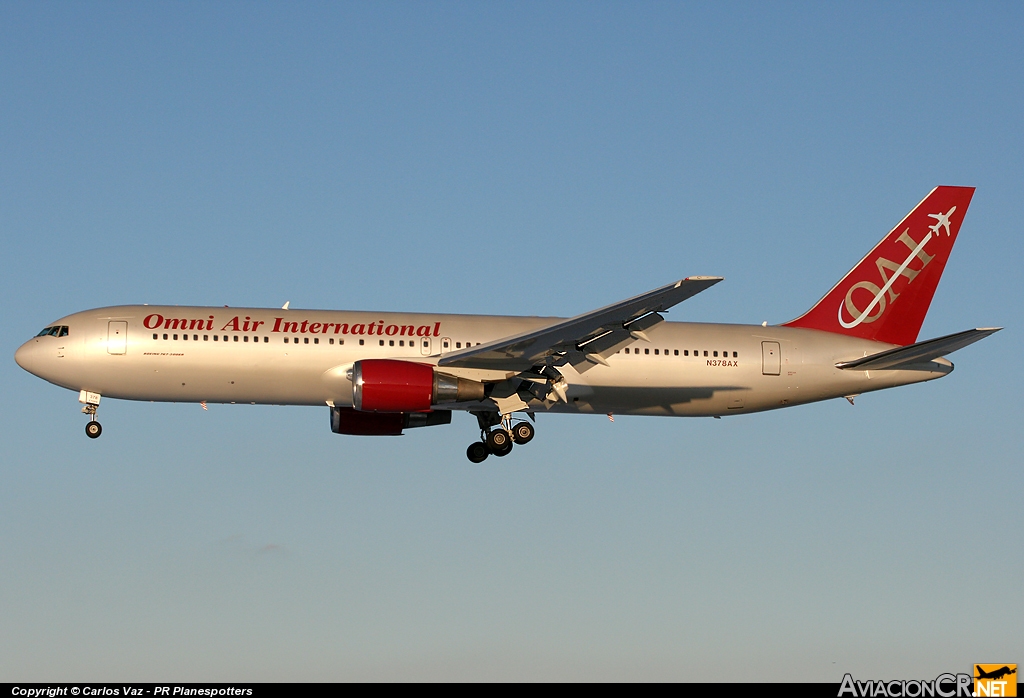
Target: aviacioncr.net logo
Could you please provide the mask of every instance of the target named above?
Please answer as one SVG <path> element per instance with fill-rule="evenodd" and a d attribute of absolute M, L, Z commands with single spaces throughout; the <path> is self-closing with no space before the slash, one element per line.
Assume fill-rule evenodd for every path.
<path fill-rule="evenodd" d="M 888 681 L 874 680 L 860 681 L 853 678 L 850 673 L 844 675 L 837 697 L 850 696 L 857 698 L 874 698 L 884 696 L 890 698 L 955 698 L 972 698 L 971 681 L 971 674 L 961 673 L 956 674 L 948 673 L 941 674 L 933 680 L 892 680 Z"/>

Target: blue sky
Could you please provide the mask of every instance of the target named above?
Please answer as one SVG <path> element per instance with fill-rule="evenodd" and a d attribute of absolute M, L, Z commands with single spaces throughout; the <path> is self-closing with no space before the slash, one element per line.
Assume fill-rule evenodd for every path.
<path fill-rule="evenodd" d="M 1021 464 L 1021 196 L 1024 191 L 1024 9 L 1015 3 L 731 3 L 58 4 L 0 3 L 0 328 L 3 442 L 0 475 L 0 680 L 718 679 L 725 664 L 741 679 L 929 678 L 979 662 L 1023 662 Z M 59 316 L 95 306 L 141 302 L 517 314 L 577 314 L 690 274 L 721 274 L 727 280 L 672 311 L 672 320 L 777 323 L 803 313 L 937 183 L 979 187 L 921 337 L 996 324 L 1008 329 L 954 356 L 957 371 L 940 382 L 729 420 L 542 416 L 534 443 L 501 461 L 472 466 L 463 455 L 476 430 L 471 417 L 390 440 L 332 435 L 326 409 L 103 403 L 104 438 L 87 441 L 75 395 L 25 373 L 12 361 L 16 346 Z"/>

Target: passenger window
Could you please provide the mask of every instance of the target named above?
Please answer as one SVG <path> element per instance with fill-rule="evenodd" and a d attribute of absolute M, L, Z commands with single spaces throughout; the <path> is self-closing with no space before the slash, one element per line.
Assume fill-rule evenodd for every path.
<path fill-rule="evenodd" d="M 286 345 L 289 342 L 289 338 L 288 337 L 284 337 L 283 340 Z M 216 337 L 215 338 L 216 340 Z"/>
<path fill-rule="evenodd" d="M 362 339 L 359 340 L 359 345 L 362 346 L 364 345 L 364 340 Z"/>
<path fill-rule="evenodd" d="M 264 343 L 269 343 L 269 338 L 270 337 L 266 336 L 264 338 Z"/>
<path fill-rule="evenodd" d="M 250 341 L 249 340 L 248 334 L 243 337 L 243 341 L 246 342 Z"/>
<path fill-rule="evenodd" d="M 679 350 L 677 349 L 675 350 L 674 351 L 674 355 L 677 356 L 679 355 Z"/>
<path fill-rule="evenodd" d="M 193 335 L 193 341 L 198 341 L 198 335 Z"/>
<path fill-rule="evenodd" d="M 176 334 L 173 335 L 173 340 L 178 340 L 178 335 Z"/>
<path fill-rule="evenodd" d="M 737 358 L 739 353 L 734 351 L 733 354 L 733 358 Z"/>
<path fill-rule="evenodd" d="M 379 346 L 384 346 L 384 340 L 379 340 Z"/>
<path fill-rule="evenodd" d="M 395 344 L 394 340 L 389 340 L 389 346 L 395 346 Z M 446 348 L 447 347 L 447 343 L 445 343 Z"/>
<path fill-rule="evenodd" d="M 343 345 L 344 344 L 344 340 L 343 339 L 339 339 L 338 342 L 339 345 Z"/>
<path fill-rule="evenodd" d="M 208 341 L 209 339 L 209 335 L 204 335 L 203 337 L 203 341 Z"/>
<path fill-rule="evenodd" d="M 703 354 L 706 358 L 708 355 L 708 351 L 706 350 L 704 350 Z"/>
<path fill-rule="evenodd" d="M 688 350 L 684 350 L 683 355 L 685 356 L 689 356 L 689 352 Z"/>
<path fill-rule="evenodd" d="M 319 339 L 318 338 L 314 338 L 314 344 L 318 344 L 319 343 Z"/>
<path fill-rule="evenodd" d="M 461 349 L 462 347 L 462 343 L 460 342 L 456 342 L 456 347 L 457 349 Z"/>
<path fill-rule="evenodd" d="M 443 342 L 443 346 L 444 350 L 449 348 L 449 344 L 448 340 Z M 394 342 L 390 340 L 390 346 L 394 346 Z"/>
<path fill-rule="evenodd" d="M 334 344 L 334 339 L 332 338 L 329 339 L 329 344 L 332 345 Z"/>
<path fill-rule="evenodd" d="M 657 349 L 654 349 L 654 353 L 655 355 L 659 355 L 659 349 L 655 348 Z"/>
<path fill-rule="evenodd" d="M 226 342 L 228 341 L 228 336 L 224 335 L 226 336 L 223 336 L 223 341 Z M 237 340 L 237 337 L 236 338 Z"/>
<path fill-rule="evenodd" d="M 168 334 L 164 333 L 163 335 L 163 339 L 166 340 L 168 339 Z"/>
<path fill-rule="evenodd" d="M 213 337 L 214 342 L 215 341 L 219 341 L 219 336 L 215 335 Z M 165 340 L 167 336 L 168 335 L 164 335 Z"/>
<path fill-rule="evenodd" d="M 713 351 L 713 355 L 714 357 L 718 357 L 718 351 Z"/>
<path fill-rule="evenodd" d="M 309 344 L 309 338 L 307 337 L 302 339 L 304 344 Z"/>
<path fill-rule="evenodd" d="M 239 339 L 238 335 L 234 335 L 234 341 L 237 342 L 239 341 Z"/>
<path fill-rule="evenodd" d="M 646 347 L 644 351 L 645 355 L 649 355 L 650 353 L 650 349 Z"/>
<path fill-rule="evenodd" d="M 156 340 L 158 339 L 158 336 L 155 332 L 153 335 L 153 339 Z"/>
<path fill-rule="evenodd" d="M 188 340 L 188 336 L 189 335 L 185 334 L 181 336 L 183 341 L 187 341 Z"/>

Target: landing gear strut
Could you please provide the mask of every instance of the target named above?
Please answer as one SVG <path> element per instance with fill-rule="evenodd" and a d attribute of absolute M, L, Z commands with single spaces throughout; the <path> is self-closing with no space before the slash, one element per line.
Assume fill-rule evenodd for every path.
<path fill-rule="evenodd" d="M 98 438 L 102 432 L 102 426 L 96 419 L 96 415 L 101 395 L 83 390 L 80 393 L 79 401 L 83 403 L 82 413 L 89 415 L 90 421 L 86 424 L 85 431 L 87 436 L 92 439 Z"/>
<path fill-rule="evenodd" d="M 493 412 L 473 412 L 477 417 L 481 432 L 481 441 L 475 442 L 467 448 L 467 458 L 474 463 L 483 462 L 488 456 L 493 454 L 497 457 L 504 457 L 512 451 L 514 444 L 525 444 L 532 440 L 535 434 L 535 428 L 529 423 L 524 421 L 513 424 L 511 414 L 500 415 Z"/>

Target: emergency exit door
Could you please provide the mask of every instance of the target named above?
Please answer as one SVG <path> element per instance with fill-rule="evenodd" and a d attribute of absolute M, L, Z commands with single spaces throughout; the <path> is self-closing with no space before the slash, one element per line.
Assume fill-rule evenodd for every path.
<path fill-rule="evenodd" d="M 127 341 L 127 327 L 128 323 L 125 321 L 108 321 L 108 335 L 107 350 L 109 354 L 122 355 L 126 353 Z"/>
<path fill-rule="evenodd" d="M 762 353 L 763 375 L 780 375 L 781 371 L 781 356 L 780 345 L 778 342 L 764 341 L 762 344 Z"/>

